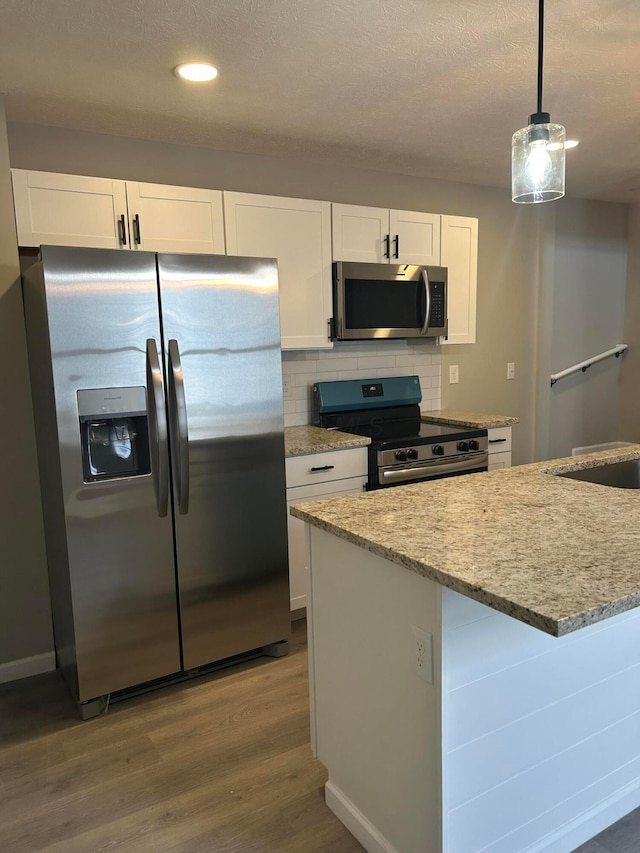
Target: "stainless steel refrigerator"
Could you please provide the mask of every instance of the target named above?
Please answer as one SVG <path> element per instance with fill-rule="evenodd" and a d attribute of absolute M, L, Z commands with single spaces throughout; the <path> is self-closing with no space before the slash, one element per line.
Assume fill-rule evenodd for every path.
<path fill-rule="evenodd" d="M 44 246 L 39 261 L 24 276 L 25 306 L 57 660 L 84 717 L 98 713 L 111 694 L 257 649 L 277 655 L 285 652 L 290 627 L 289 610 L 282 390 L 276 261 L 211 255 L 186 255 Z"/>

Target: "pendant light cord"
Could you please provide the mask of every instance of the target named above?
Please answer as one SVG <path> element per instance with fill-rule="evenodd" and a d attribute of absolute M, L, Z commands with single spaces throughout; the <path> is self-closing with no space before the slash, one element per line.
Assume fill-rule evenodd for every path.
<path fill-rule="evenodd" d="M 543 75 L 543 42 L 544 20 L 544 0 L 539 0 L 538 29 L 538 74 L 537 97 L 537 113 L 542 113 L 542 97 Z"/>

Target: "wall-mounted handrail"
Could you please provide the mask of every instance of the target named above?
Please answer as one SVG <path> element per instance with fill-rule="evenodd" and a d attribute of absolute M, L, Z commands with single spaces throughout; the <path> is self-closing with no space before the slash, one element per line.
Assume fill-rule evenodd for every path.
<path fill-rule="evenodd" d="M 618 344 L 613 348 L 583 361 L 557 373 L 551 375 L 551 387 L 559 380 L 579 371 L 585 372 L 590 366 L 609 357 L 614 356 L 618 358 L 622 353 L 628 349 L 628 345 L 624 344 Z"/>

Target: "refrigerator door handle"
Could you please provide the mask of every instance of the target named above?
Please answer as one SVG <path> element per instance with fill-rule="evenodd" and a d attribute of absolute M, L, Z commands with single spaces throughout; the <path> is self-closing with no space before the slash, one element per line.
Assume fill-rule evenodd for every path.
<path fill-rule="evenodd" d="M 169 412 L 171 431 L 172 454 L 175 482 L 176 480 L 178 510 L 180 514 L 185 515 L 189 510 L 189 451 L 188 428 L 186 401 L 184 390 L 184 379 L 177 339 L 171 339 L 168 343 L 169 367 L 168 375 L 169 401 Z"/>
<path fill-rule="evenodd" d="M 158 517 L 167 517 L 168 507 L 169 475 L 168 466 L 168 443 L 167 424 L 162 373 L 159 361 L 156 341 L 151 338 L 146 341 L 147 372 L 147 400 L 149 428 L 149 442 L 151 454 L 151 467 Z"/>

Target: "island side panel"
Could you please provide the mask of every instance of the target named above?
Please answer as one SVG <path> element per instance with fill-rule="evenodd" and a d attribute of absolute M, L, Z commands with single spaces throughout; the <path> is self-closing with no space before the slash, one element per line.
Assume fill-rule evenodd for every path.
<path fill-rule="evenodd" d="M 630 611 L 557 639 L 445 588 L 442 605 L 444 850 L 448 853 L 509 853 L 528 852 L 568 853 L 640 804 L 640 610 Z"/>
<path fill-rule="evenodd" d="M 440 586 L 312 526 L 310 530 L 311 558 L 310 564 L 315 721 L 318 757 L 328 769 L 327 803 L 369 852 L 423 853 L 441 850 L 441 759 L 440 620 Z M 414 672 L 412 624 L 433 637 L 433 684 L 425 681 Z"/>

